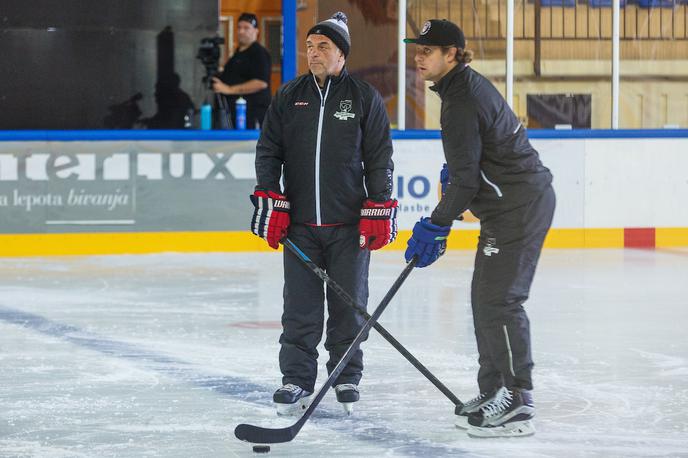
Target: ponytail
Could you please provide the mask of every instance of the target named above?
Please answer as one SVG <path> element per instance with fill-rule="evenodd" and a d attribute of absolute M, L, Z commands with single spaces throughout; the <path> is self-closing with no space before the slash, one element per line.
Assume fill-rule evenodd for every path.
<path fill-rule="evenodd" d="M 466 50 L 459 48 L 457 52 L 456 58 L 458 62 L 462 64 L 466 64 L 470 63 L 473 59 L 474 53 L 472 50 Z"/>
<path fill-rule="evenodd" d="M 455 57 L 456 61 L 464 65 L 469 63 L 473 60 L 474 52 L 471 50 L 467 50 L 453 46 L 443 46 L 441 49 L 444 54 L 448 53 L 451 48 L 455 47 L 457 50 Z"/>

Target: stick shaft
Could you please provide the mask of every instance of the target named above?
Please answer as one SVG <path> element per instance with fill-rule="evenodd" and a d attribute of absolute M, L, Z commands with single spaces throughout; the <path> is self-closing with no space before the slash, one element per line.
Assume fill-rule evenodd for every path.
<path fill-rule="evenodd" d="M 406 266 L 373 313 L 363 326 L 327 379 L 315 395 L 311 403 L 299 420 L 294 424 L 286 428 L 275 429 L 265 428 L 244 424 L 238 425 L 235 429 L 235 437 L 245 441 L 255 443 L 277 443 L 291 441 L 298 433 L 346 366 L 371 328 L 377 321 L 387 306 L 415 266 L 418 258 L 414 257 Z"/>
<path fill-rule="evenodd" d="M 318 266 L 301 250 L 288 238 L 284 238 L 282 244 L 293 253 L 301 260 L 339 296 L 346 303 L 360 314 L 368 321 L 371 317 L 363 307 L 356 303 L 352 297 L 335 281 L 329 277 L 325 271 Z M 457 406 L 463 406 L 463 404 L 455 394 L 450 390 L 399 342 L 381 325 L 375 321 L 373 326 L 375 330 L 393 346 L 398 351 L 418 370 L 441 392 L 453 403 Z"/>

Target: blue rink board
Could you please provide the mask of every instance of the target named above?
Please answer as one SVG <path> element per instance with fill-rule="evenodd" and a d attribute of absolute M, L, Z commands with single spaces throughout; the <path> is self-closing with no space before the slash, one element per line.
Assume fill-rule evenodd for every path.
<path fill-rule="evenodd" d="M 191 130 L 70 130 L 66 131 L 56 130 L 9 130 L 0 132 L 0 141 L 238 141 L 257 140 L 259 135 L 258 130 L 232 131 L 213 130 L 209 131 Z M 537 139 L 626 138 L 688 138 L 688 129 L 582 129 L 570 130 L 534 129 L 528 131 L 529 138 Z M 392 130 L 393 139 L 404 140 L 440 139 L 440 130 Z"/>

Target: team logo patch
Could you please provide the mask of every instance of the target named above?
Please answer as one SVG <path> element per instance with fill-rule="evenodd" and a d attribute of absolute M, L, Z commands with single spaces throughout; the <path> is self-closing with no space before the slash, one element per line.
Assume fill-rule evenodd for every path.
<path fill-rule="evenodd" d="M 431 23 L 430 21 L 426 21 L 424 24 L 420 34 L 423 35 L 424 35 L 428 33 L 431 27 Z"/>
<path fill-rule="evenodd" d="M 341 110 L 334 113 L 334 117 L 340 120 L 346 120 L 351 118 L 355 118 L 355 114 L 350 112 L 352 108 L 352 100 L 341 100 L 339 108 Z"/>
<path fill-rule="evenodd" d="M 490 257 L 494 254 L 498 254 L 500 250 L 495 246 L 496 244 L 496 238 L 488 238 L 485 246 L 483 250 L 484 255 Z"/>

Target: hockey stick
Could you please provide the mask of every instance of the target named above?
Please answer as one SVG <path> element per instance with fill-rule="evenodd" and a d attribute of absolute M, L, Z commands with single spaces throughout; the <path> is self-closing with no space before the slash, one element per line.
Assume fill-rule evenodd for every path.
<path fill-rule="evenodd" d="M 266 428 L 245 424 L 238 425 L 235 429 L 235 436 L 241 440 L 252 443 L 267 444 L 288 442 L 294 439 L 320 402 L 339 376 L 355 353 L 370 329 L 377 321 L 389 303 L 413 269 L 417 261 L 415 256 L 406 266 L 369 319 L 368 319 L 316 395 L 309 406 L 299 420 L 291 426 L 284 428 Z"/>
<path fill-rule="evenodd" d="M 397 350 L 417 369 L 440 391 L 453 403 L 460 409 L 464 404 L 418 360 L 379 323 L 375 322 L 373 326 L 376 331 L 383 337 Z M 327 275 L 325 271 L 319 267 L 302 251 L 289 239 L 285 238 L 282 242 L 284 246 L 295 254 L 300 259 L 338 295 L 345 303 L 354 309 L 368 321 L 370 316 L 363 307 L 357 304 L 354 300 L 343 288 Z"/>

